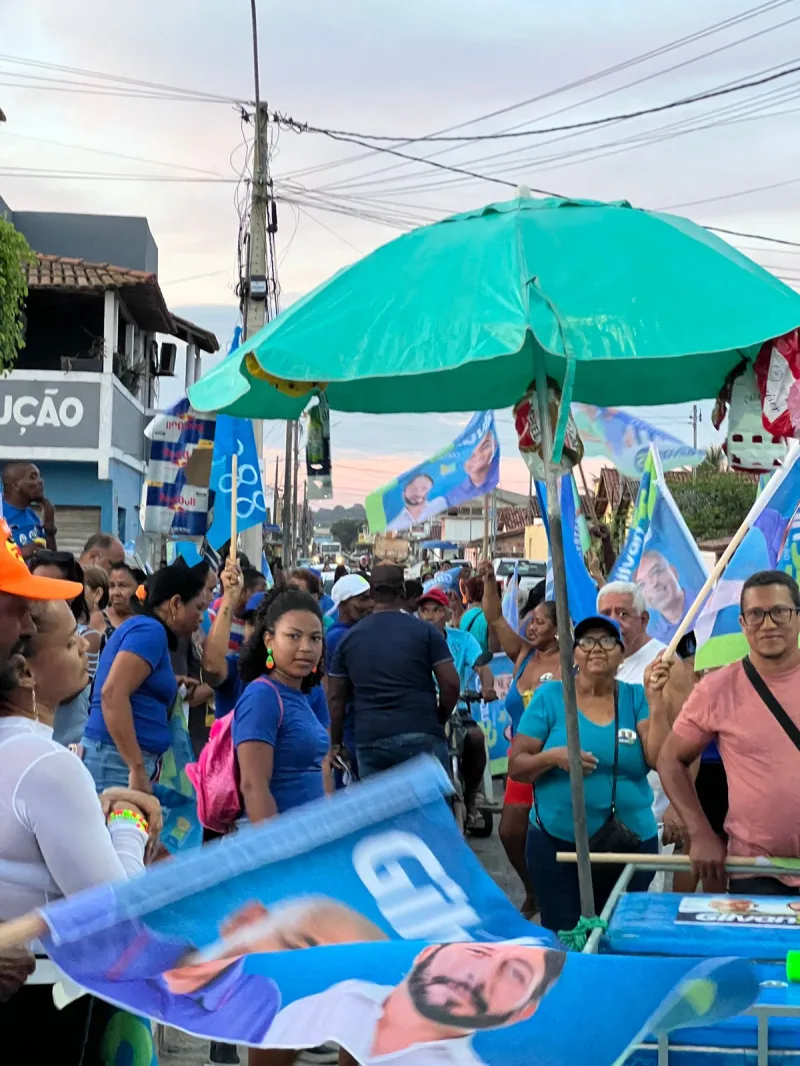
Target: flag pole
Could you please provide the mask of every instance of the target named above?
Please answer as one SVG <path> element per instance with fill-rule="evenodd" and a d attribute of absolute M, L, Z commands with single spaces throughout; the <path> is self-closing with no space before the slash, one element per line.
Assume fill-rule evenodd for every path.
<path fill-rule="evenodd" d="M 232 457 L 231 474 L 232 483 L 231 486 L 231 532 L 229 557 L 233 563 L 237 562 L 238 554 L 238 455 L 235 451 Z"/>
<path fill-rule="evenodd" d="M 769 502 L 798 458 L 800 443 L 795 441 L 788 452 L 781 468 L 775 472 L 762 493 L 758 495 L 751 509 L 711 572 L 678 627 L 662 657 L 664 661 L 670 661 L 675 655 L 679 642 L 692 626 L 706 598 L 721 576 L 732 556 Z"/>
<path fill-rule="evenodd" d="M 536 360 L 536 376 L 535 383 L 539 418 L 540 434 L 547 492 L 547 506 L 560 657 L 567 738 L 568 756 L 576 856 L 581 910 L 583 916 L 589 918 L 595 917 L 595 909 L 590 857 L 575 684 L 571 624 L 568 599 L 562 527 L 561 504 L 556 469 L 552 462 L 553 446 L 553 431 L 550 419 L 547 378 L 543 358 Z"/>

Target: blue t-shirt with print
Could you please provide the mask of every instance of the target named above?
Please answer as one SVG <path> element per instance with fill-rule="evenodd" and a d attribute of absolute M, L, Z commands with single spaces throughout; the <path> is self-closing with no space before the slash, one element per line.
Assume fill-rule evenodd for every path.
<path fill-rule="evenodd" d="M 619 819 L 644 841 L 657 835 L 657 827 L 652 811 L 653 794 L 647 780 L 648 768 L 636 726 L 650 716 L 643 686 L 619 682 L 619 750 L 616 801 L 616 812 Z M 605 823 L 611 812 L 614 751 L 614 721 L 599 726 L 578 711 L 581 750 L 594 755 L 598 761 L 596 769 L 583 779 L 589 835 L 593 834 Z M 537 806 L 542 828 L 552 836 L 569 841 L 574 839 L 570 777 L 564 769 L 553 768 L 537 779 L 535 786 L 536 805 L 531 810 L 531 825 L 537 826 Z M 543 682 L 522 715 L 517 733 L 543 741 L 543 751 L 567 745 L 564 703 L 561 682 Z"/>
<path fill-rule="evenodd" d="M 43 526 L 40 518 L 32 508 L 18 508 L 3 500 L 2 513 L 11 531 L 13 540 L 20 549 L 33 545 L 41 547 L 46 547 L 46 540 Z"/>
<path fill-rule="evenodd" d="M 476 638 L 470 633 L 460 629 L 445 626 L 445 635 L 447 644 L 452 655 L 455 667 L 459 676 L 461 692 L 475 691 L 478 687 L 474 664 L 483 652 Z"/>
<path fill-rule="evenodd" d="M 89 718 L 84 733 L 90 739 L 106 743 L 113 744 L 102 714 L 101 694 L 115 658 L 121 652 L 127 652 L 141 658 L 150 668 L 150 672 L 141 685 L 130 696 L 134 727 L 138 744 L 143 752 L 161 755 L 170 745 L 168 715 L 177 694 L 177 682 L 170 659 L 167 630 L 161 621 L 149 615 L 139 615 L 126 620 L 113 632 L 100 656 L 92 695 Z"/>
<path fill-rule="evenodd" d="M 235 707 L 232 730 L 234 747 L 247 742 L 263 742 L 273 747 L 273 768 L 270 789 L 280 813 L 322 797 L 324 793 L 322 765 L 329 748 L 329 735 L 319 716 L 321 709 L 318 685 L 309 696 L 276 680 L 257 679 L 246 686 Z"/>

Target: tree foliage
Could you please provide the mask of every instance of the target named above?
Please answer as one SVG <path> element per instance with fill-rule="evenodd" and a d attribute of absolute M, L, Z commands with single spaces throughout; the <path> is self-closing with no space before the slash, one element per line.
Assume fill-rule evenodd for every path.
<path fill-rule="evenodd" d="M 24 325 L 23 310 L 28 291 L 24 269 L 27 263 L 32 262 L 34 258 L 32 251 L 22 234 L 18 232 L 10 222 L 0 216 L 0 372 L 14 368 L 20 349 L 24 346 Z"/>
<path fill-rule="evenodd" d="M 713 464 L 707 461 L 697 468 L 697 476 L 695 480 L 669 486 L 677 505 L 696 541 L 710 540 L 732 536 L 738 529 L 753 504 L 756 494 L 756 485 L 751 481 L 732 472 L 715 470 Z"/>
<path fill-rule="evenodd" d="M 354 547 L 358 540 L 360 525 L 358 521 L 351 519 L 342 519 L 331 524 L 330 529 L 332 538 L 340 542 L 344 551 L 348 551 Z"/>

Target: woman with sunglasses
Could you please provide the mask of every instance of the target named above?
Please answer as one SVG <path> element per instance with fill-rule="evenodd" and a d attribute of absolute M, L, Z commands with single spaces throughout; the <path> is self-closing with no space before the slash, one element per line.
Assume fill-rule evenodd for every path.
<path fill-rule="evenodd" d="M 670 727 L 665 713 L 659 709 L 650 715 L 643 687 L 616 681 L 616 674 L 624 653 L 619 624 L 604 615 L 585 619 L 574 628 L 575 681 L 588 828 L 591 850 L 658 853 L 658 838 L 647 774 Z M 509 772 L 511 779 L 535 785 L 527 842 L 527 865 L 540 905 L 542 925 L 555 932 L 573 929 L 581 914 L 576 866 L 556 862 L 557 852 L 575 850 L 564 702 L 562 684 L 554 681 L 541 684 L 522 716 L 510 751 Z M 603 907 L 621 871 L 618 866 L 592 866 L 593 887 L 597 912 Z M 635 874 L 627 891 L 646 891 L 653 874 L 645 872 Z"/>
<path fill-rule="evenodd" d="M 83 733 L 83 729 L 88 718 L 91 688 L 104 638 L 102 633 L 94 630 L 90 625 L 91 611 L 85 595 L 85 581 L 82 568 L 71 552 L 41 550 L 34 553 L 29 562 L 29 570 L 36 576 L 65 580 L 81 584 L 84 590 L 71 601 L 70 608 L 77 625 L 77 633 L 85 641 L 89 681 L 79 692 L 73 693 L 56 710 L 53 732 L 53 740 L 66 746 L 79 743 Z"/>

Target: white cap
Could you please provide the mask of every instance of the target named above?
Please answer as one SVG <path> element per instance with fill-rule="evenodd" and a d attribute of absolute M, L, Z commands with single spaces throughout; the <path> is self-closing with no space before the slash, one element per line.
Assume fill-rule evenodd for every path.
<path fill-rule="evenodd" d="M 361 595 L 370 591 L 370 583 L 362 576 L 358 574 L 349 574 L 342 577 L 335 582 L 331 590 L 331 597 L 337 606 L 350 599 Z"/>

